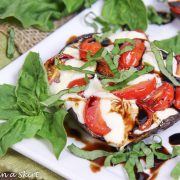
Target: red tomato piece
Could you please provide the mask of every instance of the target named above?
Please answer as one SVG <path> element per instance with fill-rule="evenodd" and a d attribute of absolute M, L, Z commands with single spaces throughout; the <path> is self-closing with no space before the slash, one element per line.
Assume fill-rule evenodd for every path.
<path fill-rule="evenodd" d="M 68 84 L 67 88 L 71 88 L 75 86 L 81 86 L 86 85 L 86 82 L 84 78 L 79 78 L 81 79 L 77 79 L 72 81 Z"/>
<path fill-rule="evenodd" d="M 99 136 L 103 136 L 110 132 L 111 130 L 107 125 L 102 116 L 100 109 L 100 98 L 98 97 L 93 96 L 89 98 L 86 104 L 84 111 L 84 115 L 85 123 L 89 130 L 93 132 L 94 134 Z"/>
<path fill-rule="evenodd" d="M 174 89 L 172 85 L 170 83 L 164 82 L 163 84 L 150 94 L 150 98 L 149 96 L 148 98 L 144 100 L 144 102 L 148 107 L 148 108 L 154 112 L 157 111 L 165 110 L 167 108 L 171 106 L 174 98 Z"/>
<path fill-rule="evenodd" d="M 130 86 L 123 88 L 125 89 L 114 91 L 113 93 L 114 95 L 120 98 L 123 98 L 129 100 L 133 99 L 140 100 L 144 99 L 147 96 L 154 90 L 155 90 L 156 86 L 156 80 L 154 77 L 152 80 L 144 81 L 134 85 L 130 85 Z"/>
<path fill-rule="evenodd" d="M 93 38 L 90 38 L 83 40 L 80 45 L 80 57 L 83 61 L 87 61 L 87 55 L 88 51 L 91 52 L 91 56 L 93 56 L 101 49 L 102 45 L 98 42 L 96 42 Z"/>
<path fill-rule="evenodd" d="M 178 87 L 176 87 L 175 100 L 174 106 L 178 109 L 180 110 L 180 86 Z"/>
<path fill-rule="evenodd" d="M 135 67 L 139 65 L 140 63 L 140 61 L 145 50 L 145 48 L 144 41 L 139 39 L 134 39 L 135 45 L 134 49 L 130 51 L 128 51 L 124 53 L 120 56 L 118 68 L 120 70 L 125 69 L 129 69 L 131 67 Z M 120 48 L 121 49 L 125 48 L 125 47 L 130 45 L 130 43 L 128 42 L 124 43 Z"/>
<path fill-rule="evenodd" d="M 148 114 L 148 118 L 144 124 L 139 126 L 139 129 L 142 130 L 148 129 L 151 126 L 152 122 L 153 113 L 157 111 L 161 111 L 166 109 L 167 108 L 171 106 L 174 98 L 174 89 L 172 85 L 170 83 L 164 82 L 163 84 L 151 93 L 149 97 L 143 100 L 137 101 L 137 105 L 144 109 L 147 113 Z"/>
<path fill-rule="evenodd" d="M 108 65 L 105 61 L 106 60 L 101 59 L 103 60 L 98 61 L 97 68 L 96 67 L 97 72 L 105 76 L 107 76 L 112 77 L 113 75 L 113 74 Z"/>

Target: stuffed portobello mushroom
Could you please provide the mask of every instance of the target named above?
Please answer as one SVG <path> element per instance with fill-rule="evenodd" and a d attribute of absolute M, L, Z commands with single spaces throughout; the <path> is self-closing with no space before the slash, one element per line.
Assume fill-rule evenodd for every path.
<path fill-rule="evenodd" d="M 106 142 L 110 145 L 119 148 L 123 147 L 133 142 L 136 142 L 160 130 L 163 130 L 171 126 L 179 120 L 180 116 L 179 112 L 180 106 L 180 94 L 179 79 L 180 75 L 179 58 L 173 54 L 158 48 L 154 44 L 149 41 L 147 36 L 144 32 L 136 31 L 124 31 L 111 35 L 108 37 L 104 37 L 100 34 L 89 34 L 74 38 L 61 50 L 59 54 L 45 62 L 45 67 L 47 71 L 51 92 L 55 94 L 65 89 L 70 89 L 76 87 L 85 87 L 75 93 L 67 93 L 60 98 L 65 101 L 65 108 L 69 111 L 88 133 L 90 133 L 93 137 L 98 138 Z"/>

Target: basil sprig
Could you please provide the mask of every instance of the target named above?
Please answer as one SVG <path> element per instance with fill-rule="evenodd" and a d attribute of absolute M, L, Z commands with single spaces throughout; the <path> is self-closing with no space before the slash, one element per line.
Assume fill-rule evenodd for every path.
<path fill-rule="evenodd" d="M 139 142 L 123 150 L 122 150 L 115 152 L 109 152 L 102 150 L 86 151 L 79 148 L 73 144 L 72 144 L 67 147 L 70 152 L 76 156 L 77 156 L 84 159 L 90 160 L 94 160 L 100 157 L 106 157 L 105 159 L 104 166 L 111 166 L 111 164 L 115 165 L 123 162 L 125 165 L 124 167 L 129 177 L 129 179 L 134 180 L 136 179 L 134 171 L 134 167 L 136 167 L 138 172 L 143 172 L 143 168 L 141 163 L 140 160 L 141 156 L 146 158 L 146 169 L 148 169 L 154 167 L 154 159 L 155 157 L 162 160 L 166 160 L 174 157 L 180 155 L 180 147 L 178 146 L 173 147 L 173 151 L 172 155 L 168 155 L 160 152 L 158 152 L 158 149 L 162 147 L 162 142 L 156 142 L 153 140 L 151 144 L 146 144 L 142 141 Z M 174 171 L 171 174 L 175 177 L 177 173 L 178 165 Z"/>

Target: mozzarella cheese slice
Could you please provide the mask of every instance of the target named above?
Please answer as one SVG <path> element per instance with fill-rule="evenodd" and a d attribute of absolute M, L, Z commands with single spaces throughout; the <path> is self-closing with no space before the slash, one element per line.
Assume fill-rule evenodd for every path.
<path fill-rule="evenodd" d="M 119 32 L 118 32 L 114 34 L 113 34 L 108 38 L 113 42 L 117 39 L 123 39 L 124 38 L 133 39 L 137 38 L 138 39 L 142 39 L 147 40 L 147 38 L 145 34 L 143 33 L 142 33 L 135 31 L 123 31 Z"/>
<path fill-rule="evenodd" d="M 172 108 L 168 108 L 162 111 L 159 111 L 155 112 L 154 116 L 153 117 L 153 121 L 154 121 L 150 128 L 147 129 L 143 131 L 137 130 L 134 131 L 135 134 L 141 134 L 145 132 L 149 131 L 159 126 L 161 122 L 165 119 L 166 119 L 171 116 L 175 115 L 179 112 Z"/>
<path fill-rule="evenodd" d="M 64 71 L 60 70 L 60 74 L 59 83 L 53 82 L 51 86 L 50 87 L 50 91 L 54 94 L 58 93 L 58 92 L 67 88 L 68 84 L 74 80 L 78 79 L 83 78 L 86 76 L 84 75 L 86 74 L 75 71 L 71 70 L 67 71 Z M 84 65 L 86 63 L 80 60 L 74 59 L 70 59 L 65 62 L 65 65 L 69 65 L 73 67 L 80 67 Z M 94 73 L 96 66 L 91 66 L 85 69 L 86 70 L 93 71 Z"/>
<path fill-rule="evenodd" d="M 156 83 L 157 83 L 156 87 L 158 87 L 162 85 L 162 82 L 160 77 L 156 74 L 145 74 L 141 76 L 140 76 L 137 78 L 129 82 L 128 85 L 134 85 L 144 81 L 148 81 L 154 79 L 152 78 L 156 78 Z"/>
<path fill-rule="evenodd" d="M 78 48 L 75 48 L 68 46 L 66 47 L 65 48 L 63 51 L 64 54 L 67 54 L 72 56 L 76 59 L 80 59 L 79 50 Z"/>
<path fill-rule="evenodd" d="M 76 115 L 78 120 L 81 124 L 84 124 L 84 119 L 83 114 L 84 116 L 84 110 L 86 102 L 86 99 L 81 97 L 81 96 L 78 95 L 73 93 L 74 94 L 67 94 L 61 97 L 61 99 L 65 101 L 65 108 L 68 110 L 72 108 L 72 109 Z"/>
<path fill-rule="evenodd" d="M 112 99 L 106 98 L 101 98 L 100 104 L 100 108 L 102 116 L 107 125 L 111 130 L 109 133 L 104 136 L 104 138 L 107 142 L 113 146 L 118 147 L 126 145 L 128 142 L 128 133 L 133 129 L 136 117 L 138 113 L 138 108 L 136 105 L 134 100 L 123 100 L 115 98 L 116 99 L 110 98 Z M 127 114 L 129 114 L 128 116 L 127 118 Z"/>

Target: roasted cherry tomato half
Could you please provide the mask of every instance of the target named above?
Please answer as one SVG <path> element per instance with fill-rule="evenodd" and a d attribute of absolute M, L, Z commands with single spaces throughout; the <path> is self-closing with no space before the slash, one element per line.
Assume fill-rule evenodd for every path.
<path fill-rule="evenodd" d="M 90 38 L 86 39 L 81 42 L 79 48 L 80 46 L 80 57 L 83 61 L 87 61 L 87 53 L 90 52 L 91 52 L 91 56 L 93 56 L 101 49 L 102 45 L 98 42 L 96 42 L 93 38 Z"/>
<path fill-rule="evenodd" d="M 178 109 L 180 110 L 180 86 L 178 87 L 176 87 L 175 98 L 174 106 Z"/>
<path fill-rule="evenodd" d="M 73 57 L 73 56 L 66 54 L 59 54 L 55 56 L 46 61 L 46 63 L 44 65 L 47 72 L 48 80 L 49 84 L 53 83 L 51 82 L 56 82 L 58 83 L 59 81 L 60 73 L 59 69 L 55 66 L 54 61 L 55 63 L 55 59 L 57 59 L 62 63 L 64 63 L 66 60 L 74 58 Z"/>
<path fill-rule="evenodd" d="M 147 97 L 154 89 L 155 91 L 156 85 L 156 80 L 154 77 L 153 79 L 146 81 L 144 81 L 134 85 L 131 85 L 120 90 L 114 91 L 113 94 L 118 97 L 121 98 L 123 98 L 129 100 L 133 99 L 140 100 L 141 100 Z"/>
<path fill-rule="evenodd" d="M 148 129 L 151 126 L 152 122 L 153 113 L 157 111 L 161 111 L 166 109 L 167 108 L 171 106 L 174 98 L 174 89 L 172 85 L 170 83 L 164 82 L 163 84 L 151 93 L 149 97 L 143 100 L 137 101 L 137 105 L 144 109 L 147 113 L 148 114 L 148 118 L 146 122 L 142 125 L 139 126 L 139 129 L 142 130 Z"/>
<path fill-rule="evenodd" d="M 101 59 L 103 60 L 98 61 L 97 67 L 96 70 L 99 74 L 106 76 L 112 77 L 113 75 L 113 74 L 108 65 L 105 61 L 106 60 Z"/>
<path fill-rule="evenodd" d="M 85 78 L 79 78 L 81 79 L 77 79 L 72 81 L 68 84 L 67 88 L 72 88 L 76 86 L 81 86 L 86 85 L 86 81 Z"/>
<path fill-rule="evenodd" d="M 102 116 L 100 108 L 100 98 L 98 97 L 93 96 L 89 98 L 85 106 L 84 113 L 84 115 L 85 123 L 89 130 L 96 135 L 101 136 L 103 136 L 110 132 L 111 130 L 107 125 Z"/>
<path fill-rule="evenodd" d="M 138 66 L 145 50 L 145 48 L 144 41 L 139 39 L 134 39 L 135 45 L 134 49 L 130 51 L 128 51 L 124 53 L 120 56 L 118 67 L 119 70 L 125 69 L 129 69 L 130 67 L 134 67 Z M 122 45 L 121 45 L 120 49 L 126 48 L 124 47 L 131 45 L 129 44 L 131 43 L 127 42 Z"/>

